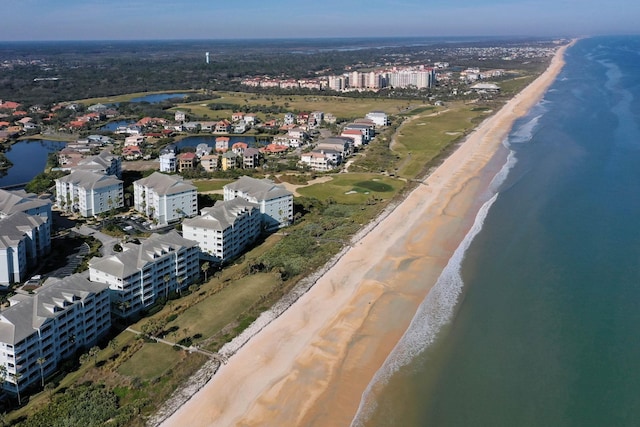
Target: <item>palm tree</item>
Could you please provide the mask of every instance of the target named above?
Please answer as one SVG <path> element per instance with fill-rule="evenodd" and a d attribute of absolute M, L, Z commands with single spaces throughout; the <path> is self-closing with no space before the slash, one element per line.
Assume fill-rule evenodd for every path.
<path fill-rule="evenodd" d="M 44 370 L 43 366 L 46 362 L 46 358 L 44 357 L 39 357 L 36 362 L 39 366 L 41 375 L 41 384 L 44 389 Z"/>
<path fill-rule="evenodd" d="M 208 262 L 204 262 L 201 267 L 201 271 L 205 274 L 205 282 L 207 282 L 207 275 L 208 271 L 210 268 L 210 263 Z"/>
<path fill-rule="evenodd" d="M 21 402 L 20 387 L 19 382 L 23 375 L 22 373 L 18 372 L 10 374 L 13 379 L 15 382 L 19 406 L 21 406 Z"/>
<path fill-rule="evenodd" d="M 181 294 L 182 286 L 186 279 L 183 277 L 178 277 L 177 280 L 177 285 L 178 285 L 177 289 L 180 294 Z"/>
<path fill-rule="evenodd" d="M 168 274 L 166 274 L 163 278 L 165 285 L 165 299 L 168 299 L 169 287 L 169 282 L 171 279 L 170 275 Z"/>

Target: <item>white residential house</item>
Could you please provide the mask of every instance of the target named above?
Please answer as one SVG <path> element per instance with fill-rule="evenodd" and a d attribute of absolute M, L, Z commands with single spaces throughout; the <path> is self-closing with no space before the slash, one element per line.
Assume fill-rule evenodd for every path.
<path fill-rule="evenodd" d="M 342 161 L 342 157 L 341 153 L 335 150 L 325 149 L 315 149 L 310 152 L 301 154 L 301 158 L 300 163 L 307 166 L 312 170 L 322 172 L 334 170 Z"/>
<path fill-rule="evenodd" d="M 199 158 L 204 157 L 202 156 L 209 155 L 212 151 L 212 147 L 210 146 L 206 143 L 201 143 L 197 145 L 196 150 L 196 156 Z"/>
<path fill-rule="evenodd" d="M 171 173 L 175 173 L 177 170 L 177 157 L 174 152 L 170 151 L 160 155 L 159 158 L 159 168 L 160 172 Z"/>
<path fill-rule="evenodd" d="M 337 151 L 341 153 L 342 159 L 348 158 L 353 154 L 354 148 L 354 143 L 352 138 L 344 137 L 330 137 L 319 141 L 316 146 L 316 150 Z"/>
<path fill-rule="evenodd" d="M 286 113 L 284 116 L 284 124 L 287 125 L 291 125 L 296 123 L 296 116 L 292 113 Z"/>
<path fill-rule="evenodd" d="M 78 350 L 94 346 L 98 340 L 107 334 L 111 326 L 110 299 L 108 288 L 105 284 L 91 282 L 78 273 L 61 279 L 50 279 L 31 293 L 20 291 L 9 298 L 10 306 L 0 311 L 0 365 L 6 368 L 7 376 L 2 386 L 7 392 L 16 393 L 33 384 L 39 383 L 54 373 L 60 362 L 74 356 Z M 19 389 L 15 386 L 18 375 Z M 41 365 L 39 360 L 45 360 Z"/>
<path fill-rule="evenodd" d="M 366 144 L 371 141 L 371 140 L 375 135 L 375 131 L 373 126 L 367 124 L 359 123 L 348 123 L 344 128 L 345 131 L 352 130 L 357 130 L 362 133 L 363 137 L 363 143 Z"/>
<path fill-rule="evenodd" d="M 259 166 L 262 158 L 262 154 L 257 148 L 250 147 L 243 151 L 242 158 L 242 164 L 244 169 L 253 169 Z"/>
<path fill-rule="evenodd" d="M 155 220 L 161 225 L 177 221 L 186 217 L 192 217 L 197 215 L 197 189 L 191 182 L 183 179 L 182 177 L 173 175 L 166 175 L 155 171 L 152 175 L 134 182 L 134 209 Z"/>
<path fill-rule="evenodd" d="M 307 132 L 303 129 L 299 127 L 295 127 L 297 128 L 290 129 L 287 134 L 291 138 L 297 139 L 300 140 L 305 140 L 308 136 Z"/>
<path fill-rule="evenodd" d="M 211 155 L 206 155 L 200 158 L 200 164 L 206 172 L 213 172 L 218 170 L 219 164 L 219 155 L 217 154 L 209 154 Z"/>
<path fill-rule="evenodd" d="M 353 129 L 346 129 L 341 132 L 340 136 L 349 138 L 353 140 L 353 146 L 357 148 L 358 147 L 360 147 L 365 144 L 365 140 L 364 136 L 361 131 Z"/>
<path fill-rule="evenodd" d="M 185 112 L 179 110 L 175 112 L 174 116 L 174 120 L 177 122 L 184 122 L 187 120 L 187 116 Z"/>
<path fill-rule="evenodd" d="M 380 127 L 386 126 L 389 124 L 388 115 L 382 111 L 374 111 L 367 113 L 365 117 L 368 119 L 372 120 L 375 124 L 377 126 L 382 126 Z"/>
<path fill-rule="evenodd" d="M 142 135 L 133 135 L 125 138 L 124 144 L 125 148 L 127 146 L 140 146 L 144 143 L 145 137 Z"/>
<path fill-rule="evenodd" d="M 123 191 L 123 182 L 112 175 L 106 175 L 90 171 L 75 171 L 70 174 L 62 177 L 55 180 L 56 186 L 56 205 L 63 210 L 77 212 L 84 217 L 94 216 L 124 206 Z"/>
<path fill-rule="evenodd" d="M 152 305 L 160 298 L 167 298 L 171 292 L 185 290 L 199 275 L 199 250 L 197 242 L 183 238 L 175 230 L 165 234 L 153 234 L 139 244 L 131 243 L 123 244 L 123 251 L 108 257 L 96 257 L 90 260 L 89 265 L 90 281 L 108 284 L 111 293 L 112 311 L 116 316 L 126 317 Z"/>
<path fill-rule="evenodd" d="M 324 172 L 332 170 L 336 168 L 336 165 L 331 162 L 327 156 L 323 152 L 314 150 L 314 151 L 309 152 L 301 154 L 300 164 L 306 166 L 315 171 Z"/>
<path fill-rule="evenodd" d="M 6 287 L 14 283 L 18 283 L 25 280 L 29 271 L 36 267 L 43 257 L 49 253 L 51 248 L 50 230 L 46 219 L 37 215 L 30 215 L 23 212 L 16 212 L 0 219 L 0 286 Z"/>
<path fill-rule="evenodd" d="M 219 201 L 213 207 L 202 209 L 201 214 L 193 219 L 188 219 L 183 222 L 183 237 L 197 242 L 203 256 L 217 263 L 224 263 L 244 252 L 260 235 L 262 218 L 258 204 L 249 202 L 241 198 L 237 198 L 229 201 Z"/>
<path fill-rule="evenodd" d="M 244 120 L 245 122 L 248 126 L 252 126 L 256 124 L 257 120 L 257 118 L 255 114 L 247 114 L 244 116 Z"/>
<path fill-rule="evenodd" d="M 269 231 L 289 225 L 293 219 L 293 194 L 280 185 L 276 185 L 273 181 L 266 179 L 257 179 L 246 176 L 243 176 L 236 181 L 224 186 L 224 200 L 228 201 L 239 197 L 253 203 L 257 203 L 260 207 L 260 211 L 262 214 L 262 223 L 264 228 Z"/>

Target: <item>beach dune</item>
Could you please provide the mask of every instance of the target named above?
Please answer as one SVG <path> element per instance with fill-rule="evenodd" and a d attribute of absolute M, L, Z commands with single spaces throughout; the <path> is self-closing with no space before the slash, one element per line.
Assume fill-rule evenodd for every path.
<path fill-rule="evenodd" d="M 263 329 L 221 367 L 212 380 L 163 423 L 163 427 L 204 426 L 349 426 L 358 408 L 363 392 L 407 328 L 416 310 L 436 281 L 451 256 L 469 230 L 479 209 L 487 196 L 487 187 L 506 159 L 507 150 L 501 146 L 514 122 L 538 102 L 562 68 L 565 47 L 560 48 L 544 73 L 491 117 L 486 120 L 427 178 L 369 232 L 352 246 L 332 268 L 323 275 L 311 289 L 278 318 Z"/>

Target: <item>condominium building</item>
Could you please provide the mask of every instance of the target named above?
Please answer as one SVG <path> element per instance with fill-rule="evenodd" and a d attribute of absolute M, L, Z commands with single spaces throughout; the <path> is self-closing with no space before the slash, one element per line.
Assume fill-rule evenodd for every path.
<path fill-rule="evenodd" d="M 243 176 L 236 181 L 224 186 L 224 201 L 232 200 L 238 197 L 259 205 L 262 216 L 262 225 L 267 230 L 272 230 L 289 225 L 293 219 L 293 194 L 280 185 L 276 185 L 273 181 L 266 179 L 261 180 L 253 178 L 247 176 Z"/>
<path fill-rule="evenodd" d="M 258 238 L 261 231 L 261 214 L 258 204 L 249 202 L 241 198 L 237 198 L 229 201 L 219 201 L 213 207 L 202 209 L 201 214 L 193 219 L 183 221 L 183 237 L 197 242 L 203 256 L 219 263 L 225 262 L 239 255 Z"/>
<path fill-rule="evenodd" d="M 50 234 L 52 218 L 52 202 L 47 198 L 40 198 L 33 194 L 26 193 L 24 190 L 10 191 L 0 189 L 0 219 L 17 212 L 22 212 L 28 214 L 42 217 L 46 222 L 47 234 Z"/>
<path fill-rule="evenodd" d="M 197 242 L 183 238 L 175 230 L 163 235 L 154 234 L 139 244 L 131 243 L 123 244 L 123 251 L 108 257 L 95 257 L 89 261 L 90 281 L 108 284 L 111 291 L 112 311 L 116 316 L 126 317 L 154 304 L 158 298 L 168 297 L 171 292 L 186 289 L 199 276 L 199 250 Z"/>
<path fill-rule="evenodd" d="M 197 216 L 197 188 L 188 181 L 179 176 L 166 175 L 155 171 L 152 175 L 134 182 L 134 209 L 155 220 L 160 224 L 166 224 L 177 221 L 183 218 Z"/>
<path fill-rule="evenodd" d="M 0 219 L 0 286 L 7 286 L 13 283 L 22 282 L 26 277 L 29 270 L 34 268 L 43 257 L 51 251 L 50 229 L 46 219 L 40 216 L 26 214 L 22 212 L 16 212 L 10 215 Z"/>
<path fill-rule="evenodd" d="M 17 392 L 30 385 L 41 381 L 55 371 L 60 362 L 75 355 L 77 350 L 91 347 L 109 331 L 111 324 L 110 299 L 107 285 L 91 282 L 78 274 L 59 279 L 50 279 L 31 293 L 20 291 L 9 298 L 10 306 L 0 312 L 0 365 L 6 368 L 7 375 L 2 386 L 6 391 Z"/>
<path fill-rule="evenodd" d="M 122 161 L 121 157 L 113 154 L 106 150 L 103 150 L 99 155 L 87 157 L 79 161 L 77 165 L 72 168 L 72 171 L 90 171 L 108 175 L 113 175 L 120 179 L 122 171 L 121 167 Z"/>
<path fill-rule="evenodd" d="M 56 186 L 56 205 L 61 209 L 71 212 L 76 212 L 85 217 L 93 216 L 114 209 L 124 206 L 123 189 L 123 182 L 112 175 L 107 175 L 90 171 L 75 171 L 70 174 L 62 177 L 55 180 Z"/>
<path fill-rule="evenodd" d="M 52 202 L 48 199 L 42 199 L 33 194 L 26 193 L 24 190 L 10 191 L 0 189 L 0 217 L 4 217 L 16 212 L 23 212 L 30 215 L 36 215 L 41 216 L 50 222 L 51 214 L 51 208 Z"/>

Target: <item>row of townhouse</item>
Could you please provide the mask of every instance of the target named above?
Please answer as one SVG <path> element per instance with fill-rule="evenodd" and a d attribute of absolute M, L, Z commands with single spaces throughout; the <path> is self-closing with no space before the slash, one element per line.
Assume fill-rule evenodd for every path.
<path fill-rule="evenodd" d="M 30 269 L 39 263 L 51 250 L 51 202 L 46 199 L 41 199 L 34 195 L 21 191 L 12 191 L 0 190 L 0 287 L 23 281 Z"/>
<path fill-rule="evenodd" d="M 301 155 L 300 164 L 306 166 L 315 171 L 326 172 L 336 169 L 341 164 L 359 148 L 369 143 L 375 135 L 375 128 L 388 125 L 388 118 L 385 112 L 374 111 L 370 113 L 363 119 L 358 119 L 344 126 L 339 136 L 327 138 L 319 141 L 314 149 Z"/>
<path fill-rule="evenodd" d="M 187 171 L 196 169 L 199 163 L 206 172 L 212 172 L 220 170 L 225 171 L 239 168 L 248 169 L 254 169 L 260 165 L 263 157 L 261 152 L 257 148 L 248 147 L 246 143 L 239 142 L 234 144 L 231 151 L 221 150 L 222 153 L 211 154 L 212 148 L 206 144 L 200 144 L 196 149 L 196 153 L 189 152 L 177 154 L 172 150 L 168 150 L 160 155 L 160 171 L 170 173 Z"/>
<path fill-rule="evenodd" d="M 17 393 L 26 387 L 42 381 L 56 370 L 60 362 L 75 355 L 78 350 L 89 348 L 108 332 L 111 326 L 110 299 L 107 285 L 90 281 L 78 273 L 61 279 L 50 279 L 31 293 L 20 291 L 9 298 L 10 306 L 0 312 L 0 365 L 6 369 L 6 376 L 2 386 L 4 390 Z"/>

